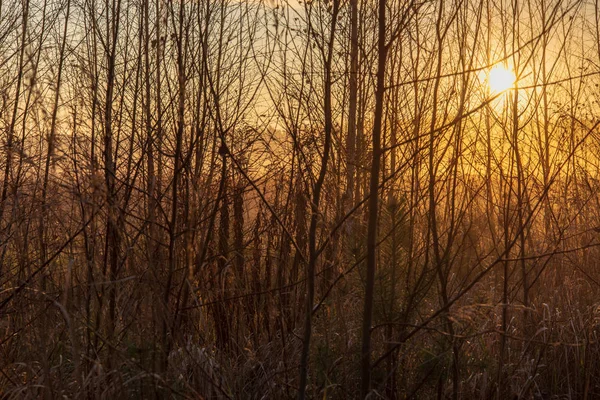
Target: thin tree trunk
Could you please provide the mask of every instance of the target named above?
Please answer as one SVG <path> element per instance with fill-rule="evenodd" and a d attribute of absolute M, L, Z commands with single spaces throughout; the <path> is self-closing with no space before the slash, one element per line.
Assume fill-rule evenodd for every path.
<path fill-rule="evenodd" d="M 339 0 L 333 0 L 332 23 L 325 61 L 324 100 L 324 116 L 325 122 L 324 129 L 325 137 L 324 148 L 319 175 L 313 189 L 313 196 L 311 204 L 311 218 L 308 235 L 309 243 L 309 257 L 306 274 L 307 280 L 307 289 L 302 351 L 300 365 L 300 383 L 298 395 L 298 400 L 304 400 L 306 396 L 306 387 L 308 380 L 308 374 L 313 307 L 315 292 L 315 274 L 318 255 L 317 250 L 317 228 L 322 188 L 325 180 L 331 148 L 333 126 L 332 103 L 332 64 L 335 33 L 339 8 Z"/>
<path fill-rule="evenodd" d="M 378 63 L 374 121 L 372 142 L 373 140 L 372 160 L 370 176 L 368 211 L 367 251 L 366 270 L 366 283 L 362 331 L 361 372 L 361 398 L 365 398 L 369 394 L 371 385 L 371 328 L 373 316 L 373 305 L 376 264 L 377 223 L 379 196 L 378 192 L 381 157 L 381 141 L 384 97 L 385 91 L 385 65 L 387 57 L 386 36 L 386 0 L 379 0 L 378 9 Z"/>

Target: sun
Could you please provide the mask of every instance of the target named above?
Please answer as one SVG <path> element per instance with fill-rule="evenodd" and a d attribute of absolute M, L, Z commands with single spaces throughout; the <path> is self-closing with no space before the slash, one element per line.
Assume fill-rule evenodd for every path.
<path fill-rule="evenodd" d="M 488 83 L 490 90 L 492 94 L 496 94 L 501 93 L 513 87 L 516 80 L 515 74 L 511 70 L 505 66 L 501 65 L 496 65 L 489 71 L 488 78 Z"/>

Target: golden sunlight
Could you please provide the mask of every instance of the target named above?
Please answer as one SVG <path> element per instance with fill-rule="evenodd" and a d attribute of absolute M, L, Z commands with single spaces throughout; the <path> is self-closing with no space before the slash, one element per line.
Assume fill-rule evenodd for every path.
<path fill-rule="evenodd" d="M 490 90 L 492 94 L 497 94 L 505 91 L 513 87 L 516 80 L 515 74 L 511 70 L 505 66 L 500 64 L 493 67 L 490 71 L 488 77 L 488 83 Z"/>

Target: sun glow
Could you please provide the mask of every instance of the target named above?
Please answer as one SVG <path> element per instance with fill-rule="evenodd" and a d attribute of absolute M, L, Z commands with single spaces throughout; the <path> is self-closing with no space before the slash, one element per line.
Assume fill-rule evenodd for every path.
<path fill-rule="evenodd" d="M 505 66 L 501 65 L 496 65 L 489 71 L 488 80 L 488 84 L 492 95 L 493 94 L 497 94 L 505 91 L 513 87 L 516 80 L 515 74 L 511 70 Z"/>

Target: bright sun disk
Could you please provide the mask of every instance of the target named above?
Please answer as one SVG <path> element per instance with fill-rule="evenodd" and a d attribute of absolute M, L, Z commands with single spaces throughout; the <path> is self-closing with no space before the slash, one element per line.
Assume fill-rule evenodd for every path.
<path fill-rule="evenodd" d="M 515 74 L 511 70 L 506 67 L 502 65 L 497 65 L 491 69 L 488 76 L 488 84 L 492 94 L 495 94 L 503 92 L 511 88 L 514 84 L 516 80 Z"/>

